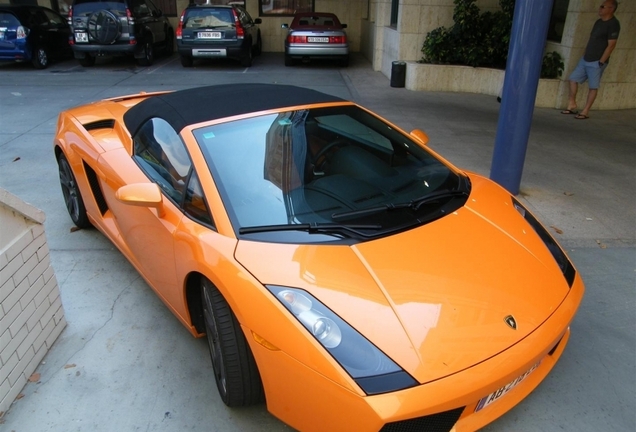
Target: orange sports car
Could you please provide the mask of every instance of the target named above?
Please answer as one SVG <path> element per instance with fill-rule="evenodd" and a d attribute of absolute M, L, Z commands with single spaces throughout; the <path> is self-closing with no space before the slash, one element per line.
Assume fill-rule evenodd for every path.
<path fill-rule="evenodd" d="M 585 292 L 582 280 L 563 250 L 530 212 L 509 193 L 485 177 L 456 168 L 426 146 L 427 138 L 423 131 L 406 132 L 355 103 L 309 89 L 279 85 L 245 84 L 204 87 L 172 92 L 146 93 L 109 99 L 61 112 L 54 144 L 64 199 L 73 222 L 80 228 L 95 226 L 117 246 L 194 337 L 207 335 L 216 383 L 223 401 L 230 407 L 265 402 L 270 413 L 300 431 L 473 431 L 489 423 L 520 402 L 544 379 L 561 355 L 570 335 L 569 326 Z"/>

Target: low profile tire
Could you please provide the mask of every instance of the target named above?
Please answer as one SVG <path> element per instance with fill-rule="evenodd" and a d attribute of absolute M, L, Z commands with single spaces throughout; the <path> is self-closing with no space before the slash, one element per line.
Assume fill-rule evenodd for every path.
<path fill-rule="evenodd" d="M 224 403 L 230 407 L 249 406 L 263 401 L 263 387 L 255 361 L 245 337 L 235 316 L 220 292 L 212 284 L 209 280 L 203 278 L 201 284 L 201 296 L 204 321 L 210 354 L 216 382 L 219 393 Z"/>
<path fill-rule="evenodd" d="M 137 59 L 138 65 L 143 66 L 150 66 L 153 64 L 154 60 L 154 51 L 153 44 L 149 41 L 148 41 L 144 44 L 143 51 L 143 57 Z"/>
<path fill-rule="evenodd" d="M 33 51 L 32 62 L 34 68 L 38 69 L 42 69 L 46 68 L 49 64 L 49 58 L 45 48 L 37 45 Z"/>
<path fill-rule="evenodd" d="M 181 65 L 184 67 L 192 67 L 193 65 L 193 58 L 190 56 L 181 55 L 180 57 Z"/>
<path fill-rule="evenodd" d="M 285 59 L 284 62 L 285 66 L 293 66 L 295 62 L 294 63 L 294 59 L 291 56 L 287 55 L 285 55 Z"/>
<path fill-rule="evenodd" d="M 61 152 L 57 159 L 58 165 L 60 183 L 66 207 L 73 222 L 78 228 L 89 228 L 91 224 L 88 218 L 84 204 L 74 175 L 67 159 Z"/>
<path fill-rule="evenodd" d="M 86 67 L 90 67 L 94 66 L 95 62 L 95 57 L 91 55 L 87 54 L 86 53 L 84 58 L 79 58 L 78 60 L 81 66 Z"/>

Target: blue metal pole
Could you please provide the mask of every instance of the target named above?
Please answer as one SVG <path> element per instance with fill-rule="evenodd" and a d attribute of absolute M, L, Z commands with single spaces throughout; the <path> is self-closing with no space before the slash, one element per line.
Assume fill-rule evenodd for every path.
<path fill-rule="evenodd" d="M 501 185 L 514 195 L 518 194 L 519 190 L 536 96 L 553 0 L 516 0 L 500 110 L 491 169 L 490 178 Z"/>

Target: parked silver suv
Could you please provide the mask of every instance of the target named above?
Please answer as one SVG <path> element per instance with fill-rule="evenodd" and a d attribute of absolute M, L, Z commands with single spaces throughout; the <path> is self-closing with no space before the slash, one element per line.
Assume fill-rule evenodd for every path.
<path fill-rule="evenodd" d="M 171 25 L 160 9 L 155 6 L 151 0 L 74 0 L 68 18 L 73 34 L 70 42 L 75 56 L 79 61 L 81 65 L 86 67 L 94 65 L 96 56 L 111 55 L 132 55 L 136 58 L 139 65 L 148 66 L 153 63 L 156 50 L 160 49 L 170 55 L 174 49 L 174 33 Z"/>

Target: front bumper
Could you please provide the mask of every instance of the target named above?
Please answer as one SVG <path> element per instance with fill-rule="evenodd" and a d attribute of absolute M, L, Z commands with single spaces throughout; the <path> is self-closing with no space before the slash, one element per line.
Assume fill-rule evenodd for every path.
<path fill-rule="evenodd" d="M 351 422 L 354 418 L 357 431 L 381 431 L 389 423 L 391 430 L 419 430 L 429 417 L 437 421 L 440 415 L 455 414 L 446 430 L 455 432 L 474 431 L 495 420 L 516 405 L 544 379 L 559 359 L 569 338 L 569 325 L 582 299 L 584 288 L 581 277 L 577 274 L 573 285 L 564 301 L 542 325 L 524 339 L 503 352 L 461 372 L 405 390 L 372 396 L 356 393 L 335 383 L 280 351 L 269 350 L 258 343 L 251 337 L 247 337 L 257 361 L 265 389 L 268 411 L 299 431 L 351 431 Z M 502 388 L 540 362 L 539 366 L 524 380 L 498 400 L 477 412 L 475 410 L 480 399 Z M 252 334 L 246 329 L 246 335 Z"/>

